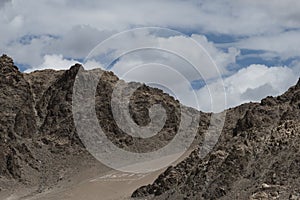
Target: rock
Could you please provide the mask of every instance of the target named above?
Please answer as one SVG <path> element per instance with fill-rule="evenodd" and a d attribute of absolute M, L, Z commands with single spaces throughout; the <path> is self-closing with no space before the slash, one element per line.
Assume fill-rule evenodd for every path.
<path fill-rule="evenodd" d="M 268 199 L 268 194 L 265 192 L 260 192 L 253 194 L 250 198 L 250 200 L 268 200 L 269 198 Z"/>
<path fill-rule="evenodd" d="M 300 194 L 299 196 L 297 195 L 292 194 L 289 196 L 289 200 L 300 200 Z"/>
<path fill-rule="evenodd" d="M 263 189 L 267 189 L 273 187 L 265 183 L 263 183 L 262 186 Z"/>

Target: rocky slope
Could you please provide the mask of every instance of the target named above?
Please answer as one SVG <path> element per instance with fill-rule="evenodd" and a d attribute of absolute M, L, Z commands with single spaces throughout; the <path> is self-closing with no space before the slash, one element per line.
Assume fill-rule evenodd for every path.
<path fill-rule="evenodd" d="M 86 168 L 101 164 L 93 158 L 85 148 L 78 136 L 74 125 L 72 111 L 72 97 L 74 80 L 78 70 L 84 70 L 82 66 L 77 64 L 65 71 L 46 70 L 33 72 L 28 74 L 21 73 L 8 56 L 4 55 L 0 58 L 0 156 L 0 186 L 5 189 L 17 184 L 37 187 L 37 192 L 41 192 L 48 188 L 55 187 L 60 182 L 68 182 L 73 175 Z M 165 107 L 167 116 L 165 126 L 157 135 L 147 140 L 136 138 L 124 133 L 115 123 L 111 107 L 111 96 L 114 86 L 119 80 L 112 72 L 104 72 L 99 82 L 96 93 L 96 108 L 97 116 L 102 128 L 109 139 L 116 145 L 126 150 L 134 152 L 145 152 L 157 149 L 168 143 L 175 135 L 178 128 L 180 113 L 179 102 L 159 89 L 155 89 L 139 83 L 130 83 L 128 87 L 139 85 L 130 100 L 130 113 L 135 122 L 139 125 L 147 125 L 150 121 L 148 108 L 157 102 Z M 209 115 L 202 113 L 201 118 L 201 126 L 204 130 L 209 124 Z M 183 107 L 186 114 L 192 115 L 199 112 L 192 109 Z"/>
<path fill-rule="evenodd" d="M 298 83 L 281 96 L 275 97 L 268 97 L 262 100 L 261 103 L 253 103 L 245 104 L 227 111 L 226 122 L 220 138 L 217 144 L 211 152 L 204 158 L 199 158 L 199 150 L 197 149 L 187 158 L 182 162 L 176 166 L 169 167 L 166 171 L 157 178 L 153 184 L 139 188 L 131 196 L 136 198 L 140 197 L 159 200 L 166 199 L 250 199 L 264 200 L 262 199 L 300 199 L 300 89 L 300 78 Z"/>
<path fill-rule="evenodd" d="M 74 145 L 72 140 L 73 134 L 67 135 L 71 132 L 65 132 L 65 128 L 73 125 L 65 123 L 64 125 L 50 122 L 55 122 L 56 118 L 62 114 L 52 103 L 54 99 L 59 98 L 60 94 L 55 93 L 48 95 L 53 89 L 56 82 L 61 79 L 65 72 L 48 70 L 41 72 L 34 72 L 30 74 L 22 74 L 14 64 L 12 59 L 4 55 L 0 59 L 0 99 L 1 103 L 0 110 L 0 183 L 2 190 L 13 188 L 17 185 L 26 185 L 29 187 L 34 186 L 38 192 L 43 191 L 46 187 L 50 187 L 61 181 L 63 176 L 70 176 L 82 167 L 78 161 L 84 157 L 87 161 L 92 160 L 91 156 L 79 145 Z M 61 101 L 57 106 L 66 104 L 67 101 Z M 53 130 L 54 134 L 50 134 L 48 130 Z M 86 166 L 90 166 L 88 161 Z M 60 125 L 60 128 L 54 129 Z M 64 93 L 65 91 L 57 91 Z M 68 137 L 63 136 L 68 135 Z"/>

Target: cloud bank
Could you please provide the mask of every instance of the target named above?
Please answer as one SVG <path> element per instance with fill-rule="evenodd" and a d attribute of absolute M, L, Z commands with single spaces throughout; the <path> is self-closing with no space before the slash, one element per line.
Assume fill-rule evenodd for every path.
<path fill-rule="evenodd" d="M 228 107 L 232 107 L 244 102 L 257 101 L 268 95 L 278 95 L 295 83 L 300 74 L 300 2 L 296 0 L 281 1 L 277 0 L 264 1 L 254 0 L 219 0 L 215 1 L 205 0 L 170 0 L 162 1 L 158 0 L 150 1 L 125 0 L 118 4 L 108 1 L 99 1 L 93 0 L 85 2 L 77 0 L 48 0 L 34 1 L 9 0 L 0 2 L 0 24 L 2 29 L 0 40 L 1 53 L 5 53 L 13 57 L 18 65 L 25 66 L 27 72 L 39 69 L 51 68 L 56 69 L 65 69 L 77 62 L 83 62 L 92 49 L 112 35 L 132 28 L 150 26 L 169 28 L 182 32 L 187 35 L 179 35 L 167 36 L 149 33 L 134 35 L 116 44 L 117 48 L 112 49 L 106 57 L 116 57 L 121 49 L 130 46 L 132 40 L 166 45 L 179 51 L 190 53 L 188 58 L 203 66 L 206 64 L 196 52 L 195 48 L 186 41 L 190 39 L 197 41 L 207 51 L 218 67 L 222 74 L 227 95 Z M 208 92 L 205 83 L 213 87 L 216 74 L 208 67 L 201 68 L 202 72 L 210 75 L 208 82 L 203 83 L 203 77 L 196 75 L 189 65 L 183 62 L 175 56 L 164 52 L 155 52 L 141 51 L 118 57 L 109 69 L 121 76 L 125 74 L 124 79 L 144 81 L 157 78 L 161 72 L 156 70 L 158 65 L 147 65 L 147 63 L 154 63 L 167 64 L 181 73 L 186 75 L 187 82 L 180 82 L 170 75 L 162 77 L 167 84 L 179 88 L 181 92 L 177 96 L 184 104 L 197 107 L 189 97 L 189 93 L 196 93 L 201 101 L 199 107 L 203 110 L 208 111 L 212 110 Z M 96 66 L 107 67 L 106 58 L 87 63 L 87 69 Z M 132 70 L 137 66 L 145 66 L 138 70 Z M 215 87 L 215 92 L 221 89 Z"/>

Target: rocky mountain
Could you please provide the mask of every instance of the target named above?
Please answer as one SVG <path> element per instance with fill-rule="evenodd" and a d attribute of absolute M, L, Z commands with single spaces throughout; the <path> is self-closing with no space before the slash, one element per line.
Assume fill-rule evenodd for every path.
<path fill-rule="evenodd" d="M 200 116 L 198 131 L 193 144 L 189 149 L 193 152 L 176 166 L 171 166 L 155 180 L 153 184 L 139 188 L 132 194 L 132 198 L 154 199 L 300 199 L 300 193 L 300 134 L 300 81 L 283 95 L 276 97 L 267 97 L 259 103 L 249 103 L 227 110 L 224 128 L 217 144 L 211 152 L 204 158 L 198 153 L 203 140 L 203 135 L 209 126 L 211 114 L 200 112 L 182 105 L 176 100 L 161 90 L 138 83 L 129 83 L 126 87 L 138 87 L 130 98 L 130 116 L 139 126 L 145 126 L 150 122 L 149 109 L 154 104 L 161 104 L 166 110 L 166 122 L 159 134 L 147 139 L 143 139 L 126 134 L 115 122 L 111 106 L 112 94 L 115 86 L 120 80 L 113 73 L 97 69 L 102 74 L 97 87 L 95 97 L 95 107 L 98 120 L 107 137 L 117 146 L 128 151 L 142 153 L 156 150 L 164 146 L 174 138 L 178 130 L 181 115 L 186 115 L 192 118 Z M 72 110 L 72 102 L 73 88 L 76 75 L 81 70 L 85 71 L 81 65 L 77 64 L 66 70 L 57 71 L 51 70 L 36 71 L 31 73 L 23 73 L 18 70 L 12 59 L 3 54 L 0 59 L 0 190 L 9 190 L 18 186 L 34 187 L 37 194 L 62 183 L 67 185 L 74 175 L 87 168 L 95 166 L 103 166 L 87 151 L 76 130 Z M 188 134 L 194 130 L 188 128 L 184 131 Z"/>
<path fill-rule="evenodd" d="M 131 195 L 135 198 L 163 200 L 172 199 L 249 199 L 253 200 L 276 199 L 284 199 L 296 200 L 300 199 L 300 83 L 300 78 L 298 83 L 281 96 L 275 97 L 268 97 L 262 100 L 261 103 L 249 103 L 227 110 L 226 122 L 220 138 L 217 144 L 214 148 L 206 157 L 202 158 L 199 155 L 199 148 L 194 150 L 186 159 L 177 165 L 170 167 L 155 180 L 153 184 L 141 187 Z"/>
<path fill-rule="evenodd" d="M 102 164 L 92 157 L 83 144 L 77 134 L 74 124 L 72 112 L 72 96 L 75 77 L 79 70 L 84 70 L 82 66 L 77 64 L 65 71 L 43 70 L 30 73 L 23 73 L 18 70 L 12 59 L 5 55 L 0 58 L 0 158 L 0 188 L 5 189 L 17 184 L 37 187 L 37 192 L 41 192 L 48 188 L 55 187 L 60 182 L 68 182 L 70 178 L 81 170 Z M 172 97 L 160 90 L 138 83 L 129 83 L 128 87 L 138 87 L 130 99 L 130 113 L 134 121 L 140 126 L 149 124 L 149 108 L 154 104 L 158 103 L 164 106 L 167 117 L 165 125 L 157 135 L 149 139 L 136 138 L 124 133 L 117 125 L 114 120 L 111 108 L 111 97 L 115 84 L 120 80 L 111 72 L 97 70 L 103 73 L 97 87 L 95 99 L 97 117 L 106 135 L 113 143 L 119 147 L 132 152 L 145 152 L 157 149 L 168 143 L 176 134 L 178 127 L 180 115 L 180 103 Z M 200 126 L 204 129 L 209 125 L 209 115 L 202 113 Z M 190 108 L 182 107 L 184 113 L 192 116 L 199 111 Z"/>

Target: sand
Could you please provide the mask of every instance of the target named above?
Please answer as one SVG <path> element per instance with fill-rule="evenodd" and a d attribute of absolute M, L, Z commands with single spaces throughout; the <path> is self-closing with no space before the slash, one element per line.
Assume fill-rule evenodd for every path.
<path fill-rule="evenodd" d="M 76 175 L 72 181 L 68 186 L 61 184 L 56 188 L 39 193 L 32 193 L 36 188 L 26 189 L 19 189 L 9 193 L 1 192 L 0 197 L 1 200 L 128 200 L 133 192 L 138 188 L 145 185 L 153 183 L 153 182 L 167 167 L 162 169 L 146 173 L 136 173 L 113 170 L 103 166 L 98 169 L 88 169 Z M 173 155 L 158 159 L 150 162 L 137 165 L 127 166 L 126 169 L 133 169 L 140 167 L 150 171 L 157 168 L 158 165 L 163 161 L 169 161 L 178 156 L 177 153 Z M 184 159 L 192 151 L 187 151 L 182 157 L 173 163 L 174 165 Z"/>

